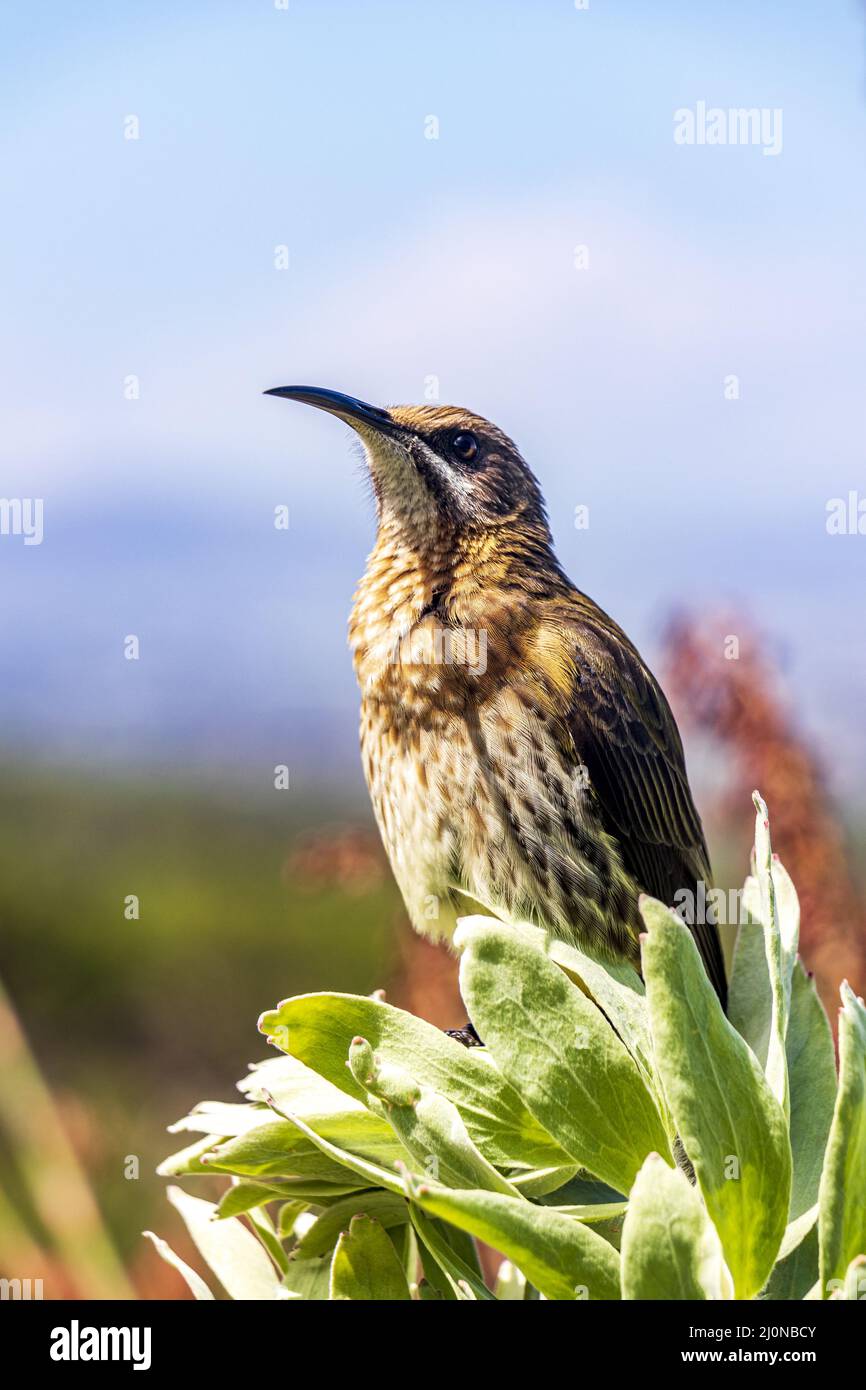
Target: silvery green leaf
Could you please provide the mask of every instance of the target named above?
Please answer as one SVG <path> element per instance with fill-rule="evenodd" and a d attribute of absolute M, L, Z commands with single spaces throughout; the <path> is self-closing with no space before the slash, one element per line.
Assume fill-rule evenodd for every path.
<path fill-rule="evenodd" d="M 818 1185 L 835 1100 L 836 1084 L 835 1050 L 828 1021 L 814 985 L 798 961 L 793 966 L 786 1048 L 790 1103 L 790 1135 L 793 1163 L 793 1175 L 789 1222 L 807 1210 L 817 1201 Z M 743 921 L 738 934 L 729 997 L 728 1017 L 762 1064 L 766 1066 L 772 1018 L 772 998 L 763 927 L 757 922 Z M 748 880 L 743 902 L 754 910 L 757 880 Z"/>
<path fill-rule="evenodd" d="M 786 1048 L 790 1091 L 790 1134 L 793 1163 L 793 1175 L 789 1223 L 817 1204 L 821 1173 L 834 1110 L 837 1086 L 835 1050 L 830 1025 L 813 981 L 797 961 L 793 974 Z"/>
<path fill-rule="evenodd" d="M 640 1069 L 645 1083 L 662 1107 L 663 1103 L 654 1066 L 644 983 L 635 969 L 628 962 L 606 960 L 589 950 L 551 937 L 547 953 L 588 995 L 603 1012 Z"/>
<path fill-rule="evenodd" d="M 243 1214 L 265 1203 L 276 1200 L 282 1195 L 279 1188 L 251 1182 L 238 1181 L 233 1183 L 223 1195 L 216 1208 L 216 1219 L 222 1219 Z"/>
<path fill-rule="evenodd" d="M 157 1252 L 165 1262 L 174 1268 L 180 1273 L 196 1300 L 201 1301 L 210 1301 L 214 1300 L 214 1295 L 196 1271 L 189 1266 L 182 1258 L 175 1253 L 168 1243 L 152 1232 L 146 1230 L 142 1234 L 150 1240 Z"/>
<path fill-rule="evenodd" d="M 658 1154 L 647 1158 L 631 1190 L 622 1233 L 621 1253 L 623 1298 L 629 1300 L 721 1300 L 728 1285 L 720 1240 L 698 1191 L 692 1186 L 683 1172 L 668 1165 Z"/>
<path fill-rule="evenodd" d="M 637 1065 L 601 1011 L 546 953 L 542 932 L 534 941 L 526 933 L 486 917 L 463 918 L 453 940 L 461 951 L 460 988 L 467 1009 L 501 1072 L 517 1090 L 536 1119 L 575 1161 L 622 1192 L 627 1191 L 648 1152 L 669 1152 L 667 1135 L 657 1107 Z"/>
<path fill-rule="evenodd" d="M 156 1169 L 157 1175 L 165 1177 L 174 1177 L 192 1175 L 203 1175 L 209 1172 L 207 1165 L 202 1163 L 202 1157 L 210 1153 L 214 1146 L 220 1142 L 221 1137 L 210 1134 L 163 1160 Z"/>
<path fill-rule="evenodd" d="M 411 1199 L 429 1215 L 438 1217 L 490 1245 L 517 1264 L 530 1282 L 548 1298 L 558 1300 L 619 1300 L 619 1256 L 612 1246 L 588 1227 L 548 1208 L 540 1207 L 498 1193 L 454 1190 L 411 1180 Z"/>
<path fill-rule="evenodd" d="M 493 1301 L 494 1295 L 486 1287 L 476 1267 L 463 1258 L 461 1253 L 456 1250 L 448 1236 L 449 1227 L 441 1222 L 430 1219 L 416 1203 L 411 1203 L 409 1209 L 411 1222 L 418 1238 L 422 1264 L 428 1277 L 443 1293 L 445 1297 L 457 1301 Z"/>
<path fill-rule="evenodd" d="M 408 1203 L 405 1198 L 386 1191 L 366 1190 L 336 1203 L 321 1213 L 299 1240 L 295 1252 L 296 1259 L 314 1258 L 332 1250 L 340 1234 L 348 1228 L 352 1217 L 361 1214 L 373 1217 L 386 1229 L 409 1221 Z"/>
<path fill-rule="evenodd" d="M 390 1301 L 409 1301 L 411 1296 L 404 1272 L 393 1245 L 384 1229 L 376 1220 L 364 1215 L 356 1215 L 351 1221 L 348 1231 L 341 1234 L 335 1249 L 331 1266 L 330 1300 Z"/>
<path fill-rule="evenodd" d="M 258 1026 L 274 1043 L 360 1103 L 365 1095 L 345 1065 L 352 1040 L 357 1036 L 367 1038 L 374 1050 L 383 1050 L 393 1062 L 412 1071 L 416 1079 L 455 1103 L 474 1143 L 491 1163 L 504 1168 L 515 1166 L 532 1169 L 568 1166 L 569 1157 L 533 1118 L 517 1092 L 499 1072 L 484 1049 L 466 1049 L 424 1021 L 380 1001 L 341 994 L 315 994 L 284 1001 L 276 1009 L 262 1015 Z"/>
<path fill-rule="evenodd" d="M 785 1117 L 754 1054 L 730 1024 L 707 977 L 691 934 L 675 914 L 657 901 L 644 898 L 640 907 L 649 932 L 643 943 L 643 965 L 657 1065 L 678 1132 L 694 1169 L 708 1212 L 719 1234 L 738 1298 L 756 1296 L 768 1278 L 784 1234 L 791 1190 L 791 1153 Z"/>
<path fill-rule="evenodd" d="M 389 1061 L 384 1050 L 374 1053 L 365 1039 L 356 1038 L 350 1049 L 349 1064 L 355 1078 L 382 1106 L 382 1114 L 417 1167 L 436 1180 L 452 1187 L 481 1187 L 519 1197 L 520 1193 L 484 1157 L 472 1141 L 457 1107 L 430 1087 L 417 1082 L 408 1070 Z"/>
<path fill-rule="evenodd" d="M 742 894 L 740 922 L 736 940 L 728 996 L 728 1018 L 753 1051 L 762 1067 L 766 1066 L 771 1026 L 772 998 L 765 940 L 765 931 L 761 917 L 762 908 L 760 890 L 757 878 L 751 876 L 746 879 Z"/>
<path fill-rule="evenodd" d="M 818 1234 L 817 1221 L 818 1209 L 816 1204 L 812 1209 L 804 1213 L 787 1227 L 774 1268 L 761 1297 L 773 1301 L 803 1300 L 818 1279 Z"/>
<path fill-rule="evenodd" d="M 237 1083 L 237 1087 L 253 1101 L 264 1102 L 265 1091 L 279 1103 L 306 1118 L 342 1113 L 363 1108 L 361 1102 L 341 1089 L 293 1056 L 280 1054 L 253 1065 L 249 1073 Z"/>
<path fill-rule="evenodd" d="M 382 1187 L 397 1195 L 404 1195 L 404 1185 L 394 1169 L 388 1169 L 372 1161 L 342 1149 L 308 1127 L 305 1121 L 286 1112 L 279 1112 L 288 1123 L 293 1125 L 310 1140 L 312 1145 L 331 1162 L 334 1167 L 344 1169 L 362 1179 L 360 1186 Z"/>
<path fill-rule="evenodd" d="M 786 872 L 777 860 L 774 864 L 771 847 L 767 807 L 758 793 L 754 791 L 753 800 L 756 811 L 755 834 L 755 867 L 761 898 L 761 919 L 764 925 L 764 934 L 771 998 L 771 1013 L 766 1062 L 766 1075 L 771 1088 L 787 1118 L 790 1112 L 790 1103 L 786 1051 L 786 1041 L 791 990 L 791 978 L 796 956 L 799 933 L 799 908 L 795 891 Z"/>
<path fill-rule="evenodd" d="M 270 1124 L 260 1126 L 246 1134 L 227 1139 L 200 1156 L 199 1161 L 212 1171 L 227 1172 L 254 1177 L 279 1176 L 312 1176 L 331 1181 L 346 1180 L 346 1173 L 322 1157 L 320 1149 L 309 1144 L 298 1132 L 296 1126 L 277 1120 L 271 1111 Z M 399 1159 L 405 1160 L 408 1156 L 386 1121 L 364 1109 L 336 1115 L 320 1116 L 307 1120 L 308 1128 L 335 1142 L 339 1147 L 391 1166 Z"/>
<path fill-rule="evenodd" d="M 205 1261 L 231 1298 L 237 1300 L 263 1300 L 278 1299 L 284 1296 L 278 1274 L 270 1258 L 254 1235 L 235 1217 L 220 1222 L 213 1219 L 216 1209 L 212 1203 L 190 1196 L 177 1187 L 167 1189 L 168 1197 L 183 1219 L 191 1237 Z"/>
<path fill-rule="evenodd" d="M 230 1137 L 242 1135 L 273 1120 L 268 1107 L 207 1101 L 195 1106 L 191 1112 L 168 1127 L 168 1133 L 193 1132 Z"/>
<path fill-rule="evenodd" d="M 330 1250 L 326 1256 L 307 1260 L 290 1260 L 288 1270 L 283 1278 L 283 1288 L 287 1297 L 298 1298 L 307 1301 L 329 1301 L 330 1271 L 332 1256 Z"/>
<path fill-rule="evenodd" d="M 820 1185 L 819 1202 L 820 1277 L 824 1298 L 829 1294 L 831 1281 L 844 1279 L 851 1261 L 866 1251 L 866 1007 L 844 981 L 841 988 L 842 1006 L 839 1015 L 839 1084 Z"/>

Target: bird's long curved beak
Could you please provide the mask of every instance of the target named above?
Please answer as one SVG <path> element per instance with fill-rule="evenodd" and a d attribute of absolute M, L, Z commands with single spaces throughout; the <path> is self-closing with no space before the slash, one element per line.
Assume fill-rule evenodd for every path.
<path fill-rule="evenodd" d="M 405 433 L 404 427 L 393 420 L 388 411 L 342 393 L 330 389 L 300 385 L 293 385 L 269 389 L 263 393 L 310 405 L 333 414 L 354 428 L 363 427 L 374 429 L 382 433 L 395 435 Z"/>

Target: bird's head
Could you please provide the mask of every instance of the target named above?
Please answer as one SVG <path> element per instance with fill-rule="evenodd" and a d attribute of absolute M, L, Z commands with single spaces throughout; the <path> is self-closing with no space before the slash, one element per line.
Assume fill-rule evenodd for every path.
<path fill-rule="evenodd" d="M 544 505 L 537 481 L 510 438 L 492 423 L 460 407 L 432 405 L 406 405 L 383 409 L 329 389 L 288 385 L 265 393 L 315 406 L 343 420 L 360 436 L 374 489 L 381 523 L 404 534 L 413 543 L 452 541 L 505 529 L 517 529 L 544 542 L 550 540 Z"/>

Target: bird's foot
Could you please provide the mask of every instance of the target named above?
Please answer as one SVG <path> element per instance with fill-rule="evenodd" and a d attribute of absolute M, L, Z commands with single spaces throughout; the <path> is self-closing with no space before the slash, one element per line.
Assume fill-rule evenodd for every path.
<path fill-rule="evenodd" d="M 445 1030 L 446 1034 L 465 1047 L 480 1047 L 484 1045 L 473 1025 L 470 1020 L 461 1029 L 451 1029 Z"/>

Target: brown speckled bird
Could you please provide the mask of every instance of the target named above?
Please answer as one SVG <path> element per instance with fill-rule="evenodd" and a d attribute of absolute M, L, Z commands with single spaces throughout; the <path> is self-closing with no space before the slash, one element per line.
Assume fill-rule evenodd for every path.
<path fill-rule="evenodd" d="M 689 787 L 680 736 L 666 698 L 632 643 L 612 619 L 570 582 L 557 561 L 538 483 L 512 441 L 497 426 L 466 410 L 445 406 L 401 406 L 385 410 L 333 391 L 293 385 L 268 392 L 326 410 L 354 428 L 363 444 L 377 503 L 378 535 L 356 597 L 348 631 L 361 693 L 361 747 L 365 773 L 382 838 L 414 928 L 428 937 L 451 939 L 457 918 L 480 910 L 509 921 L 533 921 L 560 937 L 638 963 L 639 893 L 643 891 L 673 906 L 677 892 L 712 882 L 706 845 Z M 724 1004 L 725 972 L 716 927 L 700 923 L 691 927 L 709 975 Z"/>

